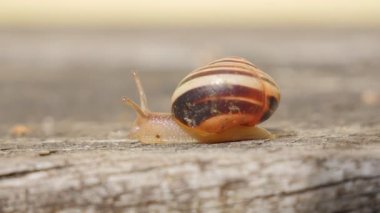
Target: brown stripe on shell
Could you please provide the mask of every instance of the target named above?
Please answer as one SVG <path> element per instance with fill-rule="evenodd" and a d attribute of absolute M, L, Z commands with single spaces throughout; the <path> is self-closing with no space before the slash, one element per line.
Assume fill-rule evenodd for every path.
<path fill-rule="evenodd" d="M 276 100 L 278 99 L 272 96 L 271 96 L 267 98 L 268 107 L 267 111 L 265 111 L 260 119 L 260 122 L 262 122 L 268 119 L 274 112 L 277 108 L 278 106 L 279 100 Z"/>
<path fill-rule="evenodd" d="M 262 80 L 270 84 L 278 89 L 278 87 L 274 82 L 269 79 L 264 77 L 260 77 Z"/>
<path fill-rule="evenodd" d="M 219 63 L 223 63 L 227 62 L 232 63 L 239 63 L 255 67 L 256 69 L 256 66 L 254 64 L 243 58 L 241 58 L 235 57 L 237 58 L 231 57 L 227 57 L 229 58 L 225 58 L 211 62 L 210 65 Z"/>
<path fill-rule="evenodd" d="M 182 123 L 188 126 L 193 127 L 197 126 L 209 118 L 223 114 L 243 114 L 256 115 L 253 119 L 248 120 L 250 121 L 245 121 L 245 124 L 238 124 L 241 125 L 245 125 L 250 122 L 253 123 L 257 122 L 260 118 L 262 113 L 262 108 L 261 104 L 255 104 L 255 102 L 263 103 L 264 95 L 261 91 L 252 88 L 236 85 L 231 85 L 228 87 L 221 85 L 210 86 L 212 85 L 193 89 L 183 94 L 174 101 L 172 105 L 172 112 L 177 119 Z M 253 101 L 248 101 L 240 99 L 233 100 L 229 97 L 239 97 L 250 98 Z"/>
<path fill-rule="evenodd" d="M 252 68 L 244 66 L 241 66 L 237 64 L 218 64 L 214 65 L 207 65 L 194 70 L 179 83 L 179 85 L 181 85 L 186 82 L 195 78 L 191 77 L 194 75 L 197 75 L 204 72 L 219 70 L 228 70 L 230 69 L 235 71 L 239 71 L 243 72 L 252 73 L 252 76 L 258 76 L 256 75 L 255 74 L 255 69 L 257 69 L 252 67 Z"/>
<path fill-rule="evenodd" d="M 252 69 L 257 69 L 257 68 L 250 66 L 252 67 L 243 66 L 239 64 L 233 63 L 229 63 L 231 64 L 217 64 L 207 65 L 199 68 L 193 71 L 194 72 L 204 71 L 204 70 L 220 68 L 237 68 L 244 69 L 251 72 L 254 70 Z"/>
<path fill-rule="evenodd" d="M 235 124 L 233 125 L 255 125 L 261 115 L 262 106 L 254 104 L 250 102 L 235 100 L 226 100 L 222 99 L 220 100 L 209 100 L 204 102 L 200 102 L 192 105 L 191 110 L 185 111 L 177 111 L 176 117 L 178 118 L 180 122 L 190 127 L 195 127 L 199 125 L 203 122 L 213 117 L 229 114 L 241 114 L 243 117 L 249 115 L 255 117 L 250 119 L 245 119 L 243 123 Z"/>
<path fill-rule="evenodd" d="M 179 86 L 189 81 L 199 77 L 212 75 L 223 74 L 232 74 L 250 76 L 255 77 L 257 78 L 258 76 L 253 73 L 249 72 L 250 71 L 245 71 L 237 69 L 230 69 L 226 68 L 228 69 L 219 69 L 215 70 L 205 71 L 200 72 L 189 75 L 182 80 L 179 85 Z"/>
<path fill-rule="evenodd" d="M 228 85 L 224 84 L 222 85 L 209 85 L 195 88 L 191 90 L 186 92 L 179 97 L 175 100 L 173 100 L 173 105 L 178 101 L 182 102 L 186 102 L 191 104 L 208 98 L 223 97 L 237 97 L 248 98 L 253 100 L 262 102 L 264 99 L 264 93 L 260 90 L 249 87 L 238 85 Z"/>
<path fill-rule="evenodd" d="M 209 101 L 220 100 L 220 99 L 227 100 L 237 100 L 242 101 L 249 102 L 256 105 L 262 106 L 264 104 L 260 101 L 251 99 L 251 98 L 244 97 L 230 96 L 223 96 L 219 97 L 208 97 L 203 99 L 199 101 L 194 102 L 195 104 L 197 103 Z"/>
<path fill-rule="evenodd" d="M 178 86 L 180 86 L 189 81 L 199 77 L 211 75 L 222 74 L 232 74 L 249 76 L 257 78 L 258 76 L 257 74 L 249 70 L 245 69 L 244 71 L 239 69 L 222 69 L 218 70 L 214 70 L 206 71 L 202 70 L 202 72 L 196 73 L 189 75 L 182 80 L 179 84 Z M 259 78 L 277 88 L 278 88 L 276 84 L 268 78 L 261 76 Z"/>

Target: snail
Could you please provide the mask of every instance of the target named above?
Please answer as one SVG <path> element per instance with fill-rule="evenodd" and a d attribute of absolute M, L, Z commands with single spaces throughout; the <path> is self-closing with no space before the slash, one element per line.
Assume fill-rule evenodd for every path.
<path fill-rule="evenodd" d="M 136 73 L 133 73 L 140 99 L 140 106 L 128 98 L 123 98 L 123 102 L 134 109 L 137 113 L 137 118 L 132 129 L 129 134 L 129 138 L 137 140 L 143 143 L 212 143 L 259 139 L 270 139 L 274 137 L 268 130 L 255 126 L 270 117 L 277 108 L 280 100 L 279 87 L 269 75 L 259 69 L 255 65 L 243 58 L 237 57 L 227 57 L 212 62 L 191 72 L 179 83 L 172 96 L 172 104 L 171 113 L 151 112 L 147 105 L 147 99 L 140 80 Z"/>

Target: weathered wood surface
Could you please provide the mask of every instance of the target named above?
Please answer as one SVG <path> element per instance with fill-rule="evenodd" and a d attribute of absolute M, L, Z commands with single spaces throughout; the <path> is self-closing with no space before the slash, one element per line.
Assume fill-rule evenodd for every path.
<path fill-rule="evenodd" d="M 310 140 L 289 138 L 266 141 L 203 145 L 185 145 L 155 146 L 122 140 L 98 140 L 82 139 L 41 141 L 34 139 L 3 143 L 2 152 L 8 152 L 8 157 L 3 157 L 0 169 L 0 203 L 2 212 L 45 211 L 49 212 L 61 210 L 70 212 L 75 210 L 104 211 L 178 211 L 233 212 L 240 211 L 299 211 L 304 212 L 369 211 L 380 210 L 380 147 L 378 134 L 365 135 L 365 140 L 358 139 L 363 137 L 358 132 L 356 136 L 348 136 L 336 135 L 331 137 L 315 136 Z"/>
<path fill-rule="evenodd" d="M 379 95 L 380 63 L 372 59 L 380 57 L 380 37 L 377 32 L 353 33 L 342 32 L 335 34 L 319 34 L 311 39 L 302 34 L 296 40 L 291 36 L 283 38 L 272 34 L 268 38 L 260 37 L 268 46 L 258 46 L 258 52 L 277 47 L 282 63 L 264 63 L 264 67 L 279 83 L 283 98 L 278 112 L 264 125 L 277 135 L 277 139 L 268 141 L 248 141 L 218 144 L 193 144 L 147 145 L 124 139 L 133 117 L 131 110 L 127 111 L 119 105 L 119 98 L 124 95 L 136 97 L 134 86 L 129 78 L 129 73 L 114 67 L 112 72 L 84 69 L 76 75 L 77 70 L 52 71 L 43 67 L 35 73 L 3 61 L 13 61 L 3 56 L 0 90 L 1 96 L 0 104 L 2 121 L 0 127 L 0 212 L 148 212 L 380 212 L 380 109 Z M 169 93 L 184 73 L 170 73 L 171 78 L 165 78 L 165 84 L 159 83 L 168 73 L 141 73 L 152 107 L 161 110 L 168 107 Z M 33 129 L 31 134 L 22 138 L 11 138 L 7 132 L 15 122 L 28 125 Z M 321 47 L 320 52 L 323 56 L 316 59 L 301 57 L 310 47 Z M 292 46 L 299 52 L 300 62 L 295 64 L 297 53 L 287 54 L 286 48 L 280 46 L 273 40 L 286 42 L 285 47 Z M 245 37 L 239 34 L 238 38 L 249 38 L 249 32 Z M 342 55 L 346 54 L 350 61 L 346 61 Z M 96 48 L 96 38 L 91 48 Z M 345 51 L 356 48 L 356 52 Z M 181 43 L 181 39 L 171 41 Z"/>

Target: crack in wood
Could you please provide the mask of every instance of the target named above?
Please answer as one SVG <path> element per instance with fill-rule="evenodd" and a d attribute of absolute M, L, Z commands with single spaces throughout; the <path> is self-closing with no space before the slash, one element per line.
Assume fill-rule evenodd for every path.
<path fill-rule="evenodd" d="M 0 181 L 5 179 L 12 178 L 17 178 L 28 175 L 29 174 L 40 172 L 44 172 L 49 171 L 61 169 L 70 167 L 70 165 L 56 165 L 58 166 L 53 166 L 48 168 L 40 169 L 29 169 L 18 171 L 14 171 L 7 173 L 0 174 Z"/>
<path fill-rule="evenodd" d="M 253 198 L 243 200 L 234 202 L 229 204 L 218 205 L 206 207 L 208 208 L 202 208 L 204 209 L 223 209 L 230 208 L 235 205 L 240 204 L 246 203 L 247 205 L 255 200 L 264 199 L 262 200 L 267 200 L 274 197 L 283 197 L 299 195 L 310 192 L 322 189 L 331 187 L 336 186 L 350 182 L 353 182 L 361 180 L 369 181 L 371 180 L 380 179 L 380 175 L 376 175 L 378 176 L 372 176 L 368 177 L 364 176 L 360 176 L 343 180 L 319 185 L 311 187 L 308 187 L 301 189 L 286 192 L 282 192 L 265 195 L 253 197 Z M 188 211 L 192 209 L 185 208 L 179 210 L 184 211 Z M 376 190 L 376 191 L 372 193 L 379 194 L 380 192 L 379 190 Z M 202 190 L 202 188 L 198 188 L 197 191 Z M 240 188 L 234 188 L 234 190 L 238 189 Z"/>

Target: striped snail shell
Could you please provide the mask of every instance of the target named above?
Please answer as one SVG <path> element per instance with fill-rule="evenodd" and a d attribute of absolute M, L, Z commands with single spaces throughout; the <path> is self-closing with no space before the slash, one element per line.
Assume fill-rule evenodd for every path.
<path fill-rule="evenodd" d="M 137 73 L 133 74 L 140 99 L 140 105 L 125 96 L 122 102 L 132 108 L 137 113 L 137 117 L 129 133 L 128 138 L 151 144 L 184 143 L 211 143 L 228 142 L 248 140 L 272 139 L 276 137 L 268 131 L 255 125 L 269 118 L 277 108 L 280 98 L 278 87 L 271 77 L 243 58 L 231 57 L 217 60 L 192 72 L 180 82 L 172 97 L 172 112 L 154 112 L 149 109 L 146 96 Z"/>
<path fill-rule="evenodd" d="M 240 126 L 253 126 L 264 121 L 270 117 L 277 108 L 280 100 L 280 94 L 278 86 L 270 76 L 245 59 L 238 57 L 227 57 L 212 62 L 207 65 L 193 71 L 182 80 L 178 85 L 172 97 L 172 113 L 178 123 L 186 127 L 193 128 L 208 133 L 219 133 Z"/>

